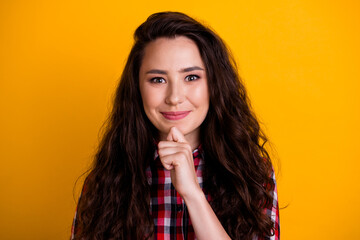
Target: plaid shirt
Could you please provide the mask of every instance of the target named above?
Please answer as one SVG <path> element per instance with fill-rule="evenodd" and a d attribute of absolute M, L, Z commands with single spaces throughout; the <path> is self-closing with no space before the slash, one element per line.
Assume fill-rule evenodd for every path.
<path fill-rule="evenodd" d="M 154 239 L 174 240 L 178 239 L 191 240 L 196 239 L 187 208 L 184 201 L 175 189 L 171 182 L 170 172 L 163 167 L 157 153 L 155 155 L 155 161 L 147 168 L 146 173 L 148 181 L 151 187 L 151 192 L 150 213 L 154 221 L 155 228 Z M 269 208 L 265 208 L 264 210 L 271 218 L 274 223 L 275 227 L 274 235 L 264 239 L 274 240 L 278 240 L 280 232 L 279 223 L 279 214 L 277 196 L 277 191 L 275 178 L 275 174 L 273 172 L 272 177 L 275 183 L 275 188 L 273 192 L 273 205 Z M 201 154 L 201 145 L 199 148 L 193 151 L 193 156 L 196 173 L 200 186 L 203 190 L 203 182 L 202 173 L 204 166 L 204 161 Z M 207 200 L 210 201 L 210 196 L 205 194 Z M 261 238 L 255 238 L 259 240 Z"/>
<path fill-rule="evenodd" d="M 146 171 L 148 182 L 151 187 L 150 213 L 154 221 L 155 228 L 154 239 L 162 239 L 166 240 L 179 239 L 196 239 L 187 208 L 184 201 L 175 189 L 171 182 L 170 172 L 163 167 L 156 152 L 154 162 L 152 162 Z M 200 156 L 198 149 L 196 149 L 193 153 L 194 164 L 199 184 L 203 188 L 202 172 L 204 164 L 203 160 Z M 209 201 L 208 196 L 206 197 Z"/>
<path fill-rule="evenodd" d="M 163 167 L 160 161 L 157 152 L 155 155 L 155 159 L 146 170 L 147 179 L 151 189 L 150 213 L 154 221 L 155 228 L 154 235 L 154 240 L 161 239 L 168 240 L 177 239 L 192 240 L 196 238 L 185 202 L 177 192 L 171 182 L 170 172 Z M 265 208 L 264 210 L 271 218 L 275 227 L 274 235 L 266 238 L 264 240 L 280 240 L 279 211 L 277 197 L 277 190 L 275 176 L 273 172 L 272 177 L 275 184 L 275 188 L 273 192 L 273 204 L 271 208 Z M 200 187 L 203 189 L 203 182 L 202 173 L 204 165 L 204 161 L 199 152 L 201 151 L 201 146 L 199 148 L 193 151 L 193 156 L 196 173 Z M 72 229 L 71 239 L 74 239 L 76 216 L 75 212 Z M 207 200 L 210 201 L 210 196 L 205 194 Z M 255 239 L 262 240 L 261 238 L 257 238 Z"/>

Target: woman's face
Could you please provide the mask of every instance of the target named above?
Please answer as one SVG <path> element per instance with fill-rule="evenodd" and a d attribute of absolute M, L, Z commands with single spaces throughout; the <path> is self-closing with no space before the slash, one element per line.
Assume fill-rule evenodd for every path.
<path fill-rule="evenodd" d="M 196 44 L 188 38 L 180 36 L 175 38 L 159 38 L 147 45 L 145 49 L 145 52 L 139 74 L 140 88 L 144 109 L 147 116 L 154 126 L 159 130 L 160 136 L 160 140 L 165 140 L 171 127 L 175 126 L 182 132 L 189 143 L 198 144 L 199 138 L 199 128 L 206 116 L 209 108 L 209 99 L 208 84 L 205 67 Z"/>

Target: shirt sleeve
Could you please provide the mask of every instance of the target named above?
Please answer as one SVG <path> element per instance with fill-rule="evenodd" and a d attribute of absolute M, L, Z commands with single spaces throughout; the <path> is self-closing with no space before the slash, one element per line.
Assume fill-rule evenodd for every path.
<path fill-rule="evenodd" d="M 72 224 L 71 231 L 71 235 L 70 240 L 73 240 L 75 236 L 75 226 L 77 214 L 77 210 L 76 209 Z"/>
<path fill-rule="evenodd" d="M 265 209 L 267 215 L 270 216 L 271 219 L 274 225 L 274 230 L 273 235 L 268 238 L 270 240 L 279 240 L 280 238 L 280 230 L 279 213 L 278 196 L 277 191 L 277 187 L 274 170 L 271 177 L 274 182 L 274 189 L 272 193 L 273 199 L 272 207 L 271 205 L 270 207 Z"/>
<path fill-rule="evenodd" d="M 72 240 L 76 237 L 75 236 L 77 229 L 76 223 L 77 219 L 77 210 L 78 206 L 75 211 L 75 213 L 72 224 L 71 231 L 71 235 L 70 240 Z M 78 203 L 79 203 L 81 198 L 82 192 L 79 198 Z"/>
<path fill-rule="evenodd" d="M 84 182 L 81 193 L 80 194 L 74 216 L 71 229 L 71 235 L 70 240 L 72 240 L 74 239 L 76 234 L 79 230 L 79 227 L 75 224 L 77 224 L 78 210 L 79 204 L 81 200 L 82 195 L 83 195 L 86 190 L 86 185 L 88 178 L 89 177 L 87 177 Z"/>

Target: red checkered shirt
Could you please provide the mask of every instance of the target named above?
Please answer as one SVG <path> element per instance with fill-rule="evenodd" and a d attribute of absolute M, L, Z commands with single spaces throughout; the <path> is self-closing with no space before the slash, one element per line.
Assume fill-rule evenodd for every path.
<path fill-rule="evenodd" d="M 170 171 L 166 170 L 162 165 L 157 154 L 156 153 L 154 162 L 150 164 L 146 171 L 148 182 L 151 186 L 151 190 L 150 213 L 154 221 L 155 228 L 154 235 L 154 239 L 174 240 L 178 239 L 191 240 L 196 239 L 187 208 L 184 201 L 175 189 L 171 182 Z M 271 218 L 274 224 L 275 230 L 274 235 L 265 238 L 264 240 L 278 240 L 280 232 L 279 223 L 279 217 L 276 182 L 274 172 L 272 178 L 275 184 L 275 188 L 273 192 L 273 204 L 271 208 L 263 209 Z M 202 148 L 200 147 L 193 151 L 193 156 L 196 173 L 200 186 L 203 190 L 203 182 L 202 173 L 204 166 L 204 161 L 200 153 Z M 209 196 L 205 194 L 207 200 L 209 201 Z M 259 240 L 262 238 L 254 238 Z"/>
<path fill-rule="evenodd" d="M 154 232 L 154 240 L 165 239 L 163 240 L 181 239 L 192 240 L 196 238 L 185 202 L 177 192 L 171 182 L 170 171 L 164 169 L 156 152 L 155 159 L 146 170 L 147 179 L 151 189 L 150 213 L 153 219 L 155 227 Z M 274 224 L 275 231 L 273 236 L 266 237 L 264 240 L 280 240 L 279 211 L 277 197 L 277 190 L 275 176 L 273 172 L 272 177 L 275 184 L 275 188 L 273 192 L 273 204 L 271 208 L 265 208 L 264 210 L 271 218 Z M 193 151 L 193 156 L 196 173 L 201 188 L 203 189 L 203 184 L 202 173 L 204 165 L 204 161 L 199 152 L 200 148 Z M 73 222 L 71 239 L 74 239 L 76 216 L 76 212 Z M 209 196 L 205 195 L 207 200 L 209 201 Z M 262 238 L 254 238 L 259 240 Z"/>

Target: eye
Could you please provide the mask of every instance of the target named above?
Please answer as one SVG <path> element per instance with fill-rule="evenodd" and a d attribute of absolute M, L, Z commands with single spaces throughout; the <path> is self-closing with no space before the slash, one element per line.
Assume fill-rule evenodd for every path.
<path fill-rule="evenodd" d="M 160 84 L 161 83 L 165 83 L 166 82 L 164 78 L 160 77 L 153 77 L 155 78 L 151 78 L 150 81 L 152 83 Z"/>
<path fill-rule="evenodd" d="M 185 80 L 188 81 L 194 81 L 200 78 L 199 76 L 195 75 L 190 75 L 186 76 Z"/>

